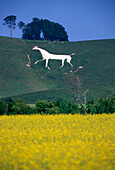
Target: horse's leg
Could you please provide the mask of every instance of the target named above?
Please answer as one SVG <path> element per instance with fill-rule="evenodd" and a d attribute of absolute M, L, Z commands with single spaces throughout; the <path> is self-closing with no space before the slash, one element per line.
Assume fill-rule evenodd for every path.
<path fill-rule="evenodd" d="M 72 68 L 73 66 L 70 61 L 72 60 L 67 60 L 67 61 L 71 66 Z"/>
<path fill-rule="evenodd" d="M 50 68 L 48 66 L 48 60 L 50 59 L 46 59 L 46 63 L 45 67 L 47 67 L 50 71 Z"/>
<path fill-rule="evenodd" d="M 46 60 L 44 59 L 40 60 L 38 60 L 34 63 L 36 64 L 41 61 Z"/>
<path fill-rule="evenodd" d="M 61 69 L 64 65 L 64 60 L 62 60 L 62 65 L 60 67 Z"/>

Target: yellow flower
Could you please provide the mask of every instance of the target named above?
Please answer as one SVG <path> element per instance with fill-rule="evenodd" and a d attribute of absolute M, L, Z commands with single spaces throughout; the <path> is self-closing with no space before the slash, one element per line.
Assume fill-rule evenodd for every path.
<path fill-rule="evenodd" d="M 99 115 L 88 115 L 84 116 L 79 114 L 73 115 L 63 115 L 36 115 L 0 116 L 0 127 L 1 131 L 0 136 L 0 169 L 10 169 L 8 170 L 16 169 L 14 170 L 21 169 L 27 170 L 31 169 L 36 170 L 40 169 L 45 170 L 45 169 L 56 170 L 71 170 L 80 169 L 84 170 L 89 169 L 104 169 L 109 170 L 115 169 L 115 114 L 109 115 L 105 114 Z"/>

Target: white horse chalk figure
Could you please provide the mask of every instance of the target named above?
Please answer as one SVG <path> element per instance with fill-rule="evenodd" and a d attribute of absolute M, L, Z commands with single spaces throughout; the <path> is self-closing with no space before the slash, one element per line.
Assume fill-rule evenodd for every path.
<path fill-rule="evenodd" d="M 37 47 L 39 46 L 35 46 L 34 48 L 33 46 L 33 50 L 39 50 L 41 52 L 43 60 L 42 58 L 42 60 L 38 60 L 34 63 L 36 64 L 40 61 L 46 60 L 46 63 L 45 68 L 46 66 L 49 70 L 51 68 L 48 67 L 48 63 L 49 59 L 58 60 L 62 60 L 62 64 L 60 68 L 64 66 L 64 61 L 67 60 L 67 61 L 71 66 L 72 68 L 73 66 L 71 63 L 71 58 L 72 60 L 71 55 L 75 55 L 75 53 L 73 53 L 70 55 L 64 55 L 52 54 L 43 49 L 39 48 Z"/>

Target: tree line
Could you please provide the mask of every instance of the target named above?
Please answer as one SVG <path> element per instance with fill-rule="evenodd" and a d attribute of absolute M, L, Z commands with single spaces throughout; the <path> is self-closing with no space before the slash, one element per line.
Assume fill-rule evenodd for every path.
<path fill-rule="evenodd" d="M 111 113 L 115 113 L 115 97 L 109 98 L 111 97 L 101 98 L 100 98 L 96 101 L 93 100 L 88 102 L 85 104 L 76 104 L 71 102 L 64 99 L 59 99 L 56 101 L 52 101 L 38 100 L 37 99 L 36 104 L 34 107 L 30 107 L 30 105 L 28 105 L 21 100 L 17 99 L 13 99 L 10 97 L 8 98 L 0 99 L 0 115 L 16 115 L 35 114 L 42 114 L 40 115 L 49 114 L 54 114 L 52 115 L 59 114 L 67 114 L 71 113 L 72 114 L 76 114 L 78 113 L 86 115 L 87 114 L 98 114 L 107 113 L 107 114 Z"/>
<path fill-rule="evenodd" d="M 27 24 L 26 24 L 22 21 L 20 21 L 17 25 L 22 31 L 22 39 L 35 40 L 42 40 L 59 41 L 68 41 L 68 37 L 67 32 L 66 32 L 64 27 L 58 23 L 52 22 L 46 19 L 33 18 L 32 22 Z M 13 31 L 16 27 L 16 16 L 11 15 L 4 18 L 4 22 L 3 25 L 7 25 L 10 30 L 11 34 L 11 38 L 12 37 Z"/>

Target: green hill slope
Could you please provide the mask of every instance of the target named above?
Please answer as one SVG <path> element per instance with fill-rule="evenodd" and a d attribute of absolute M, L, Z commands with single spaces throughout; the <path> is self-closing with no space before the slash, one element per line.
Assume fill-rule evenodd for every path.
<path fill-rule="evenodd" d="M 89 89 L 87 96 L 88 101 L 89 99 L 101 96 L 109 96 L 114 95 L 115 88 L 114 84 L 115 80 L 114 77 L 115 69 L 115 40 L 103 40 L 95 41 L 73 42 L 61 42 L 39 41 L 27 41 L 19 39 L 15 39 L 4 37 L 0 37 L 0 97 L 13 96 L 19 96 L 23 98 L 28 102 L 33 103 L 37 98 L 44 99 L 53 99 L 63 97 L 75 100 L 74 99 L 73 86 L 76 90 L 77 86 L 76 78 L 78 73 L 79 75 L 81 88 L 80 92 Z M 72 58 L 73 69 L 66 61 L 63 68 L 60 68 L 61 64 L 61 61 L 56 61 L 52 60 L 49 62 L 50 70 L 44 67 L 46 61 L 42 61 L 35 65 L 34 62 L 42 57 L 39 51 L 32 51 L 32 47 L 36 45 L 52 53 L 59 54 L 69 54 L 76 53 Z M 25 65 L 28 63 L 27 54 L 29 54 L 31 59 L 31 69 Z M 80 70 L 76 74 L 76 71 L 81 64 L 84 68 Z"/>
<path fill-rule="evenodd" d="M 26 66 L 27 60 L 27 55 L 26 46 L 23 40 L 15 39 L 0 37 L 0 96 L 10 96 L 37 91 L 45 90 L 48 89 L 48 86 L 46 86 L 43 80 L 37 76 L 35 75 L 34 70 L 30 69 Z"/>

